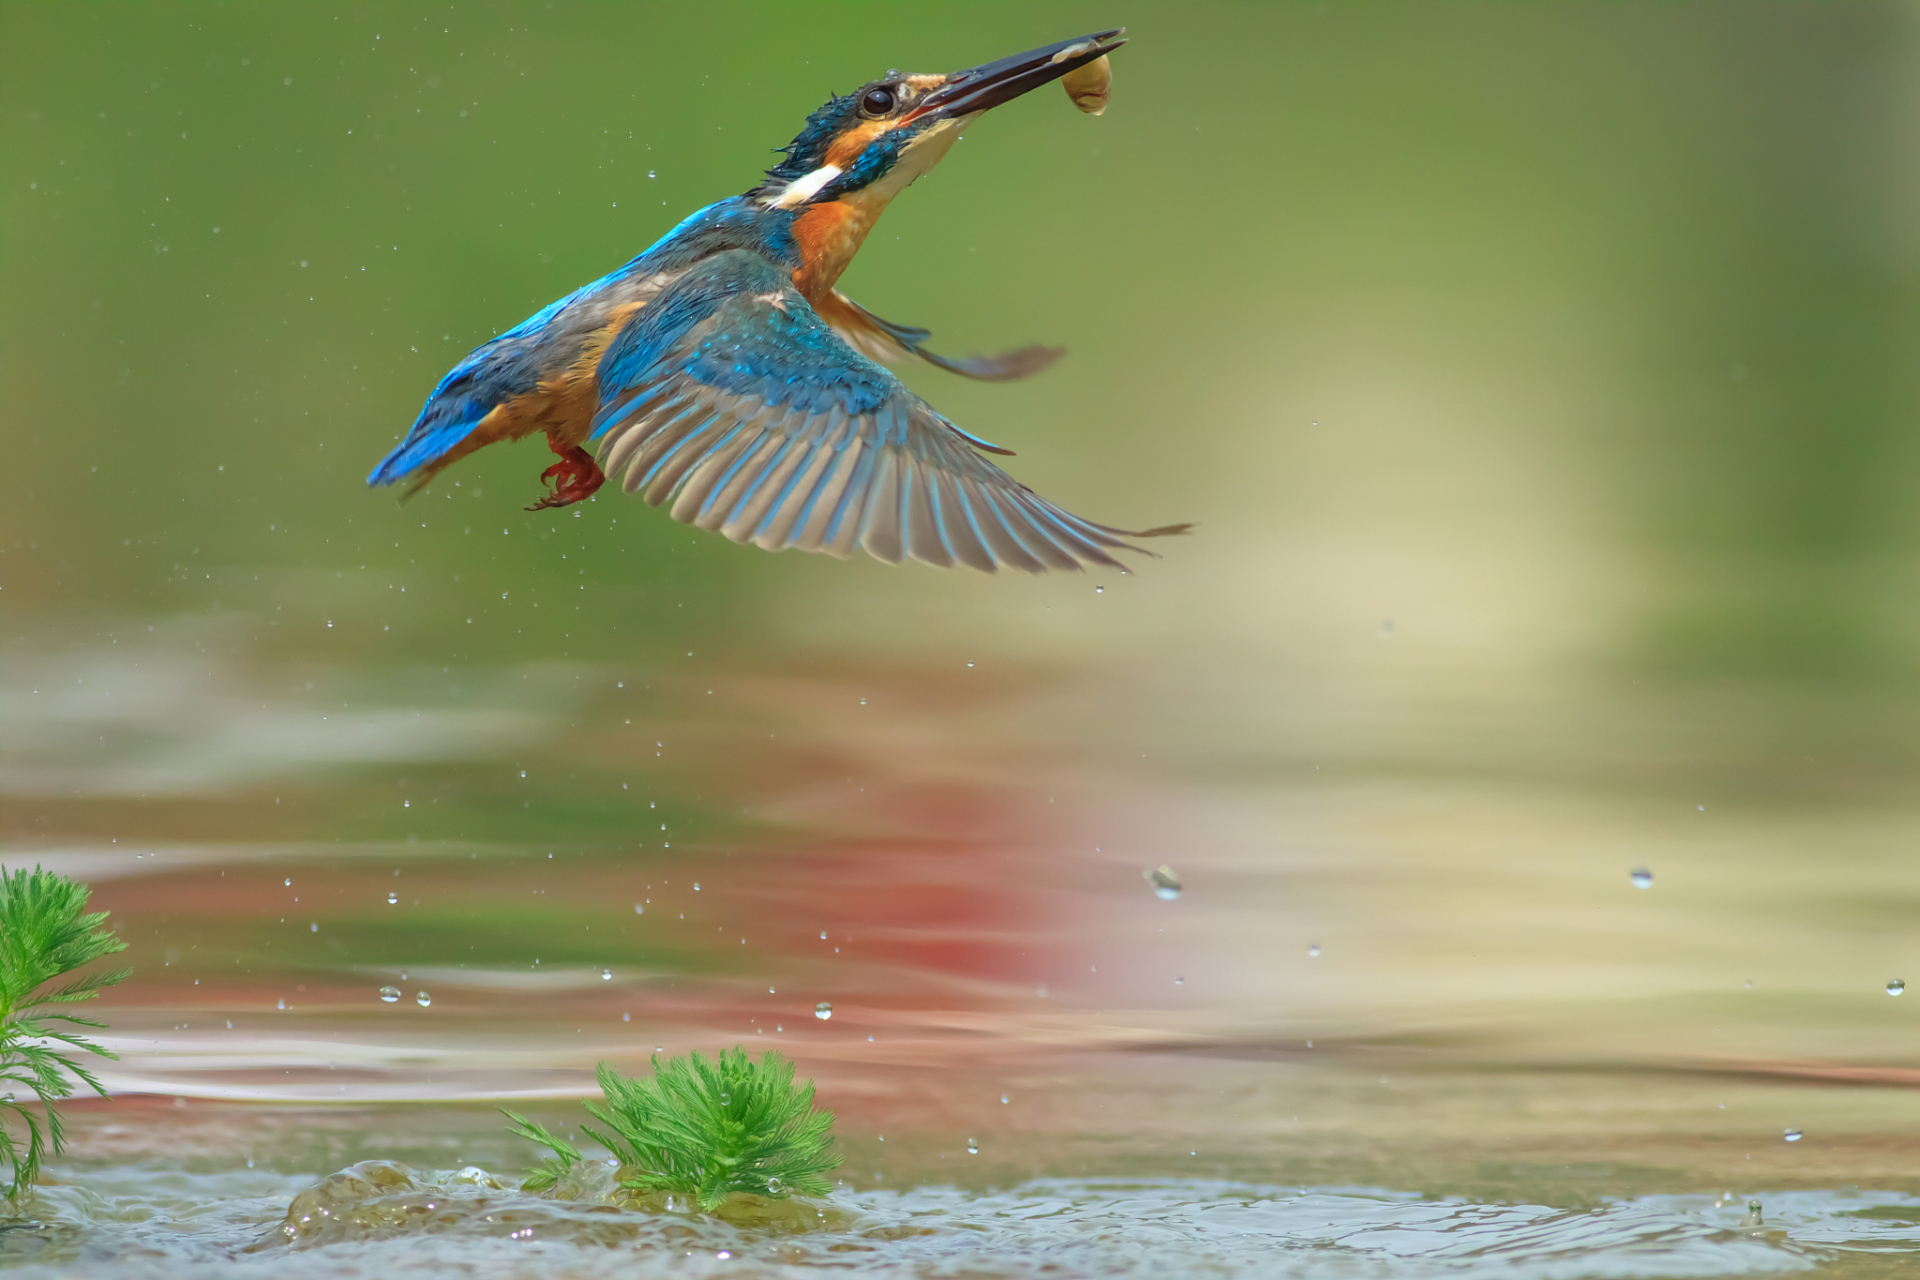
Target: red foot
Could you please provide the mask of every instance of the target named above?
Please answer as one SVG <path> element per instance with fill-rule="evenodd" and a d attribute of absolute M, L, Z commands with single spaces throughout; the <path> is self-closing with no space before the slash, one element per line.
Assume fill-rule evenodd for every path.
<path fill-rule="evenodd" d="M 577 446 L 563 446 L 549 436 L 549 447 L 564 460 L 543 471 L 541 479 L 554 485 L 553 491 L 525 510 L 533 511 L 564 506 L 583 500 L 593 495 L 606 479 L 591 455 Z"/>

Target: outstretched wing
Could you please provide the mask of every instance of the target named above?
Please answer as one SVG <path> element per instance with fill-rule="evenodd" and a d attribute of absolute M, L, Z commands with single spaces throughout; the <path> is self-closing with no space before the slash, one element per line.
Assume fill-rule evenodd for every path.
<path fill-rule="evenodd" d="M 894 324 L 881 318 L 835 289 L 817 310 L 820 317 L 857 350 L 877 361 L 896 361 L 914 357 L 950 372 L 983 381 L 1007 381 L 1023 378 L 1047 368 L 1065 354 L 1065 348 L 1031 345 L 995 355 L 956 359 L 941 356 L 922 346 L 932 336 L 929 329 Z"/>
<path fill-rule="evenodd" d="M 1123 539 L 1179 531 L 1171 528 L 1135 534 L 1082 520 L 1040 497 L 988 462 L 981 452 L 1007 453 L 964 432 L 909 391 L 892 373 L 848 347 L 791 286 L 786 271 L 745 250 L 717 253 L 696 265 L 627 323 L 600 360 L 600 407 L 592 427 L 602 469 L 654 506 L 669 502 L 673 519 L 771 550 L 796 548 L 844 557 L 858 547 L 889 563 L 910 557 L 941 566 L 962 563 L 991 573 L 1001 564 L 1030 572 L 1097 564 L 1124 568 L 1111 552 L 1131 548 Z"/>

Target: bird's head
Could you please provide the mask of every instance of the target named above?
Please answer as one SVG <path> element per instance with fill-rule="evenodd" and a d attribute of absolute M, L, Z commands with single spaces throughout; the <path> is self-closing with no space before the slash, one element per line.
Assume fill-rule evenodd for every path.
<path fill-rule="evenodd" d="M 846 95 L 833 97 L 808 117 L 806 128 L 784 150 L 785 158 L 750 195 L 769 207 L 794 209 L 852 198 L 883 204 L 940 160 L 967 125 L 988 110 L 1103 57 L 1124 43 L 1124 27 L 1080 37 L 945 75 L 921 75 L 893 72 Z"/>

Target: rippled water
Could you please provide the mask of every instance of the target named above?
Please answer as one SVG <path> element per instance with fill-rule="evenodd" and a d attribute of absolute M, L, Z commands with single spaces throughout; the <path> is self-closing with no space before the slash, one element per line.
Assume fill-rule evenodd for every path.
<path fill-rule="evenodd" d="M 388 1167 L 388 1185 L 351 1204 L 335 1201 L 325 1227 L 287 1204 L 307 1189 L 303 1179 L 261 1174 L 194 1175 L 127 1170 L 44 1192 L 40 1216 L 0 1234 L 0 1255 L 25 1277 L 67 1274 L 75 1263 L 125 1276 L 475 1274 L 506 1276 L 673 1274 L 803 1274 L 819 1268 L 870 1275 L 1164 1275 L 1330 1277 L 1618 1277 L 1743 1276 L 1830 1268 L 1854 1257 L 1865 1269 L 1920 1249 L 1920 1199 L 1892 1193 L 1788 1192 L 1758 1208 L 1709 1196 L 1634 1196 L 1577 1212 L 1528 1202 L 1495 1204 L 1362 1188 L 1288 1188 L 1192 1179 L 1041 1179 L 994 1192 L 939 1186 L 840 1193 L 825 1202 L 766 1206 L 776 1214 L 734 1203 L 719 1218 L 549 1200 L 518 1193 L 480 1169 L 414 1173 Z"/>

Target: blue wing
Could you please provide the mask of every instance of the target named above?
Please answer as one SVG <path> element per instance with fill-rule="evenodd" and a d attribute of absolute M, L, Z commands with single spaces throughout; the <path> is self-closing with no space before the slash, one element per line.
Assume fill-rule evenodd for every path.
<path fill-rule="evenodd" d="M 845 557 L 858 547 L 889 563 L 910 557 L 943 567 L 959 562 L 991 573 L 1001 564 L 1033 573 L 1095 564 L 1125 568 L 1110 552 L 1133 548 L 1122 539 L 1176 532 L 1185 526 L 1132 533 L 1086 521 L 1041 498 L 987 461 L 981 451 L 1007 452 L 967 434 L 919 399 L 888 370 L 854 351 L 791 286 L 789 273 L 750 251 L 727 251 L 701 261 L 634 317 L 610 345 L 599 366 L 600 406 L 592 431 L 603 470 L 654 506 L 670 501 L 673 519 L 771 550 L 794 548 Z"/>

